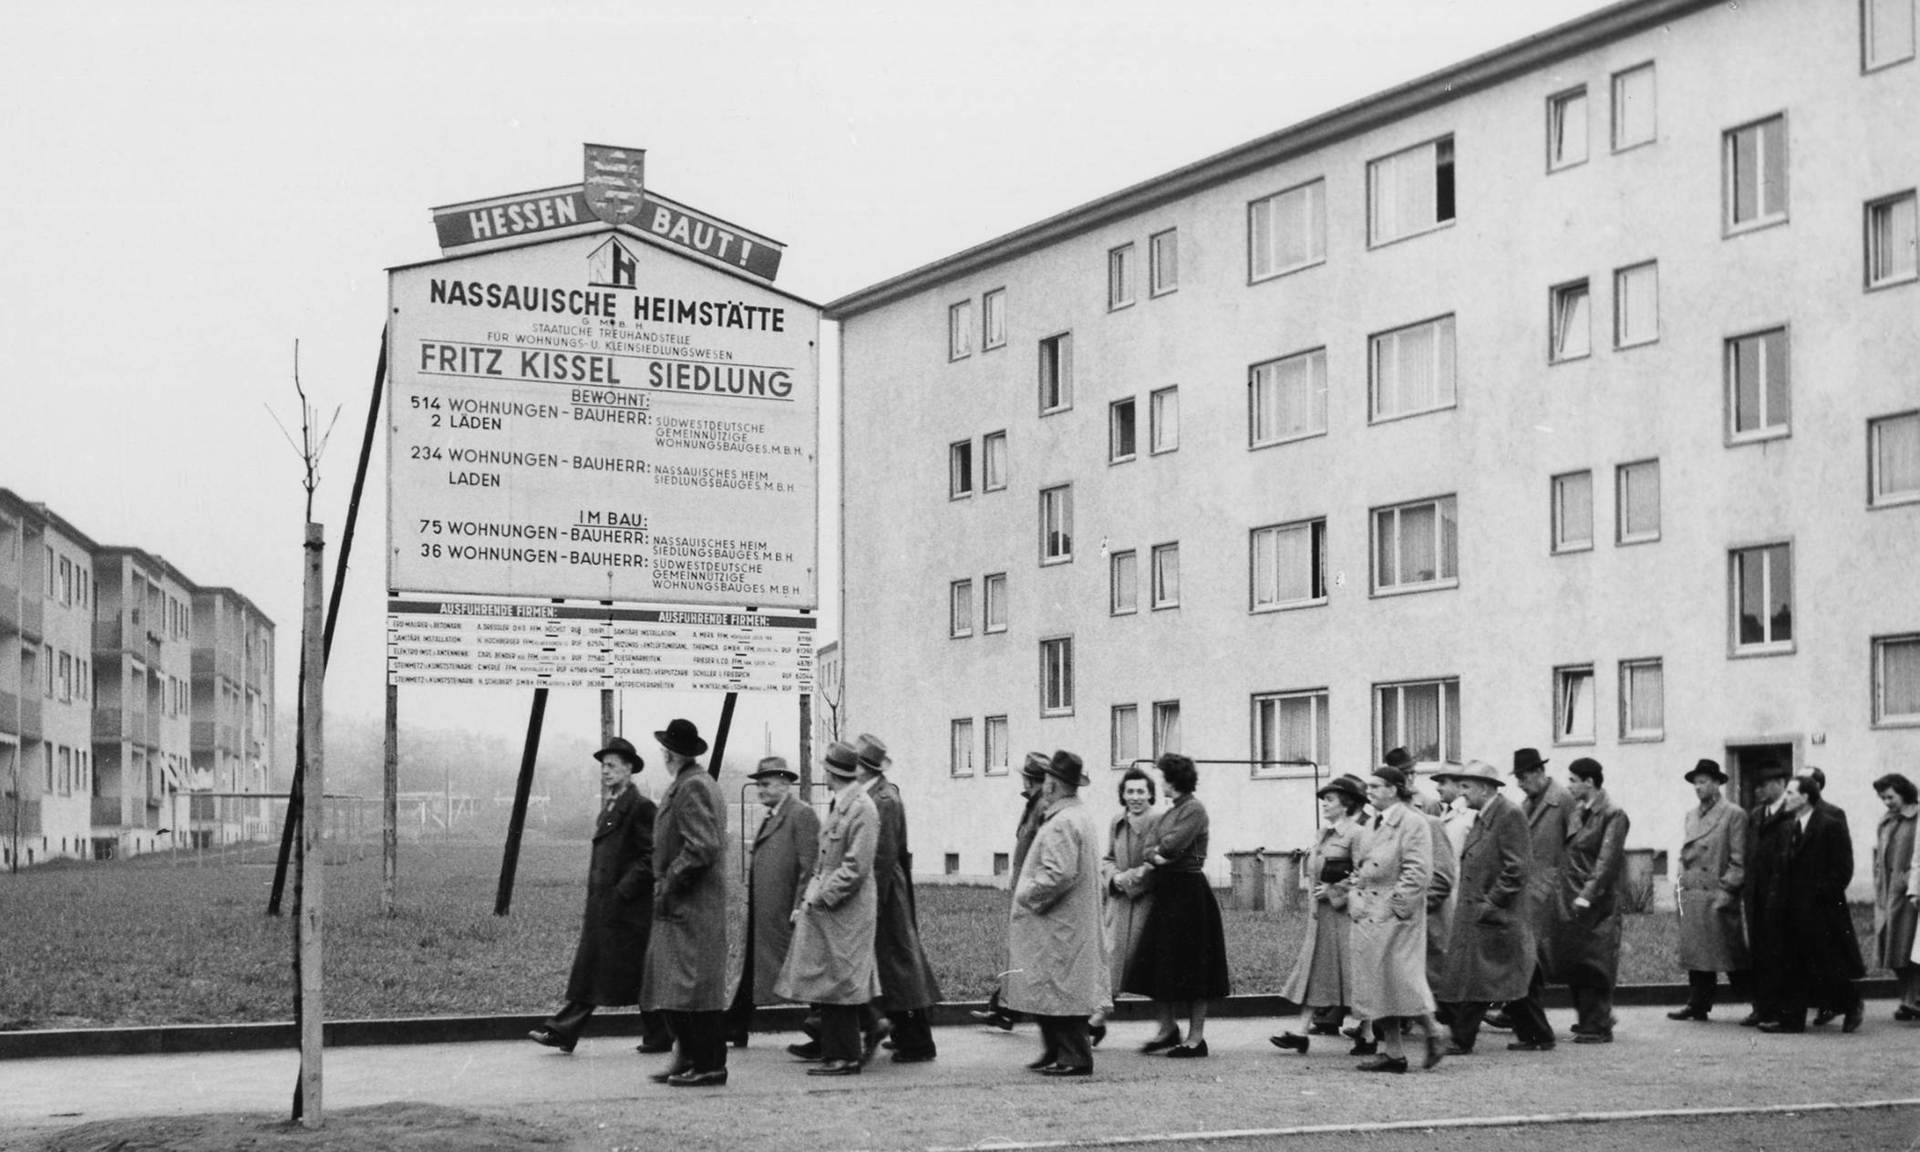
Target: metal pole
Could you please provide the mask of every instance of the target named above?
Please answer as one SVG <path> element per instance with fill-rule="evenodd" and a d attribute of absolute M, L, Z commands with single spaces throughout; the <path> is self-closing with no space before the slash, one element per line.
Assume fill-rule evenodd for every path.
<path fill-rule="evenodd" d="M 323 686 L 324 659 L 320 637 L 324 544 L 324 528 L 311 522 L 306 527 L 305 613 L 303 626 L 304 710 L 302 735 L 306 753 L 299 767 L 313 801 L 313 812 L 302 821 L 299 849 L 300 866 L 295 883 L 296 967 L 299 1002 L 300 1074 L 293 1115 L 307 1129 L 323 1127 L 322 1062 L 324 1007 L 323 993 L 324 829 Z"/>
<path fill-rule="evenodd" d="M 386 689 L 385 708 L 384 782 L 382 802 L 383 835 L 382 888 L 382 911 L 391 917 L 395 911 L 397 888 L 397 777 L 398 755 L 397 720 L 397 686 L 389 683 Z"/>
<path fill-rule="evenodd" d="M 503 858 L 496 899 L 495 916 L 505 916 L 509 914 L 516 869 L 548 693 L 547 688 L 537 688 L 534 694 L 523 755 Z"/>
<path fill-rule="evenodd" d="M 709 773 L 712 778 L 717 779 L 720 774 L 738 695 L 737 691 L 729 691 L 725 695 L 718 727 L 710 752 Z"/>

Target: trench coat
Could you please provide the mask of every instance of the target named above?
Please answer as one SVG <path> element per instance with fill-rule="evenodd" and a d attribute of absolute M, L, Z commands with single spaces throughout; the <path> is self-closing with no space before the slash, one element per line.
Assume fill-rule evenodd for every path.
<path fill-rule="evenodd" d="M 1447 833 L 1444 816 L 1427 812 L 1426 817 L 1432 834 L 1434 865 L 1426 900 L 1427 922 L 1427 960 L 1430 985 L 1441 977 L 1450 940 L 1452 919 L 1457 902 L 1458 855 Z"/>
<path fill-rule="evenodd" d="M 813 905 L 798 915 L 789 947 L 774 986 L 776 996 L 806 1003 L 857 1005 L 871 1001 L 881 992 L 874 950 L 874 931 L 877 920 L 878 894 L 873 871 L 880 826 L 878 811 L 870 796 L 857 787 L 836 794 L 833 809 L 819 828 L 814 866 L 802 897 Z"/>
<path fill-rule="evenodd" d="M 1845 894 L 1852 875 L 1853 855 L 1849 828 L 1824 810 L 1815 810 L 1796 846 L 1793 835 L 1794 817 L 1787 817 L 1782 916 L 1786 947 L 1786 979 L 1817 982 L 1822 976 L 1860 979 L 1866 972 Z"/>
<path fill-rule="evenodd" d="M 583 924 L 567 987 L 567 1001 L 604 1007 L 637 1005 L 652 916 L 653 875 L 651 857 L 656 806 L 628 783 L 619 790 L 610 809 L 604 807 L 594 828 Z"/>
<path fill-rule="evenodd" d="M 1611 989 L 1616 981 L 1623 920 L 1620 896 L 1625 880 L 1625 843 L 1631 820 L 1602 789 L 1594 792 L 1587 803 L 1576 807 L 1570 815 L 1559 888 L 1556 898 L 1556 914 L 1549 950 L 1553 958 L 1551 969 L 1570 986 Z M 1576 899 L 1585 899 L 1590 906 L 1583 910 L 1575 906 Z"/>
<path fill-rule="evenodd" d="M 1101 871 L 1098 826 L 1093 813 L 1077 795 L 1057 798 L 1047 810 L 1017 882 L 1009 923 L 1010 971 L 1003 1000 L 1009 1009 L 1038 1016 L 1087 1017 L 1107 1001 L 1109 969 L 1102 928 Z"/>
<path fill-rule="evenodd" d="M 1126 966 L 1139 942 L 1153 904 L 1152 869 L 1143 867 L 1155 841 L 1158 813 L 1147 812 L 1137 832 L 1123 810 L 1110 824 L 1107 852 L 1101 863 L 1102 887 L 1106 895 L 1104 937 L 1110 963 L 1109 986 L 1116 993 L 1122 986 Z"/>
<path fill-rule="evenodd" d="M 1557 917 L 1557 900 L 1569 817 L 1575 804 L 1571 795 L 1560 782 L 1550 779 L 1540 797 L 1527 797 L 1522 805 L 1530 831 L 1530 852 L 1526 876 L 1526 917 L 1538 951 L 1538 960 L 1547 979 L 1556 979 L 1547 946 Z"/>
<path fill-rule="evenodd" d="M 1292 970 L 1280 990 L 1281 997 L 1304 1007 L 1334 1007 L 1348 1004 L 1352 921 L 1347 909 L 1352 876 L 1326 885 L 1314 900 Z M 1365 830 L 1350 816 L 1320 830 L 1305 862 L 1308 885 L 1319 885 L 1328 859 L 1353 861 L 1358 840 Z"/>
<path fill-rule="evenodd" d="M 1349 1006 L 1355 1015 L 1367 1019 L 1431 1014 L 1435 1008 L 1426 968 L 1426 897 L 1433 869 L 1432 829 L 1424 815 L 1404 804 L 1394 804 L 1359 838 L 1347 910 L 1353 922 L 1350 931 Z"/>
<path fill-rule="evenodd" d="M 911 858 L 904 805 L 896 786 L 884 776 L 874 778 L 866 791 L 874 802 L 880 819 L 874 866 L 878 897 L 878 921 L 874 946 L 886 1010 L 893 1011 L 925 1009 L 940 1000 L 940 990 L 923 950 L 918 930 L 911 883 Z"/>
<path fill-rule="evenodd" d="M 1528 824 L 1519 807 L 1498 793 L 1486 802 L 1469 832 L 1460 857 L 1458 896 L 1445 973 L 1438 994 L 1441 1000 L 1459 1002 L 1502 1002 L 1526 996 L 1535 952 L 1534 938 L 1525 911 L 1525 881 L 1529 847 Z"/>
<path fill-rule="evenodd" d="M 725 841 L 725 811 L 716 783 L 699 763 L 689 763 L 679 771 L 661 798 L 654 830 L 653 860 L 655 873 L 654 924 L 642 980 L 641 1005 L 646 1010 L 685 1011 L 720 1011 L 728 1008 L 726 883 L 722 863 Z"/>
<path fill-rule="evenodd" d="M 1877 830 L 1873 861 L 1875 892 L 1875 953 L 1877 966 L 1897 970 L 1911 964 L 1915 941 L 1916 920 L 1920 917 L 1920 904 L 1908 893 L 1909 875 L 1915 856 L 1916 826 L 1920 824 L 1920 806 L 1906 806 L 1899 812 L 1888 812 L 1881 818 Z"/>
<path fill-rule="evenodd" d="M 793 935 L 792 913 L 799 904 L 806 884 L 813 874 L 820 836 L 820 820 L 810 805 L 791 792 L 762 820 L 751 849 L 747 918 L 747 943 L 741 979 L 748 982 L 752 1004 L 771 1004 L 780 998 L 773 992 Z"/>
<path fill-rule="evenodd" d="M 1692 807 L 1685 816 L 1678 883 L 1679 965 L 1690 971 L 1737 973 L 1749 967 L 1749 957 L 1741 922 L 1741 893 L 1746 880 L 1747 816 L 1738 806 L 1720 798 L 1709 808 Z"/>

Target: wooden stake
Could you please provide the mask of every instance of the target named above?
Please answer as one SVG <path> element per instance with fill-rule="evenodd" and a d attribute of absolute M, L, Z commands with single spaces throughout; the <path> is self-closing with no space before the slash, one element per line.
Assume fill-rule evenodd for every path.
<path fill-rule="evenodd" d="M 310 521 L 306 526 L 305 553 L 306 566 L 303 629 L 303 739 L 305 754 L 301 767 L 306 805 L 301 822 L 298 850 L 300 863 L 295 884 L 295 917 L 298 946 L 296 967 L 299 991 L 300 1078 L 295 1103 L 295 1118 L 307 1129 L 323 1127 L 322 1062 L 324 1011 L 323 987 L 324 831 L 323 685 L 325 672 L 322 633 L 322 591 L 324 552 L 324 527 Z"/>
<path fill-rule="evenodd" d="M 382 809 L 383 821 L 382 912 L 389 917 L 394 916 L 397 891 L 397 779 L 398 753 L 397 722 L 397 686 L 390 683 L 386 689 L 385 710 L 384 780 Z"/>

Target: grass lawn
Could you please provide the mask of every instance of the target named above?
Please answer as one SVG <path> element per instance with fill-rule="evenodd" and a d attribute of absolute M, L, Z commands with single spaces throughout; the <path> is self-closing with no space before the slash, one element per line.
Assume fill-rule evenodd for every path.
<path fill-rule="evenodd" d="M 0 1030 L 279 1020 L 291 1018 L 291 920 L 264 915 L 272 873 L 272 850 L 261 848 L 224 856 L 156 856 L 99 864 L 55 864 L 0 878 Z M 530 838 L 523 844 L 511 917 L 492 915 L 501 846 L 458 841 L 401 845 L 398 912 L 381 916 L 378 846 L 334 850 L 339 859 L 326 867 L 326 1017 L 336 1019 L 550 1011 L 563 991 L 583 905 L 587 845 Z M 948 1000 L 983 1000 L 1004 964 L 1006 895 L 1002 890 L 921 885 L 917 897 L 924 941 Z M 1302 929 L 1299 914 L 1227 911 L 1224 916 L 1235 992 L 1275 992 L 1291 967 Z M 1674 962 L 1677 925 L 1669 912 L 1628 917 L 1621 963 L 1621 983 L 1684 981 Z M 732 940 L 739 943 L 744 894 L 736 882 Z M 1871 941 L 1871 909 L 1855 907 L 1863 942 Z"/>

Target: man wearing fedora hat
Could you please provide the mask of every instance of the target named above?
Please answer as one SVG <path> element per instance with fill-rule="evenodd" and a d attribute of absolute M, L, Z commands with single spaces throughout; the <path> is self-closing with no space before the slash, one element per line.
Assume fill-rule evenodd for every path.
<path fill-rule="evenodd" d="M 566 1005 L 528 1035 L 535 1042 L 571 1053 L 595 1008 L 637 1005 L 651 922 L 653 886 L 652 847 L 656 805 L 638 792 L 632 778 L 644 769 L 644 761 L 630 742 L 617 736 L 595 754 L 603 787 L 602 801 L 593 830 L 586 907 L 566 993 Z M 654 1013 L 643 1013 L 643 1029 L 654 1043 L 663 1038 L 665 1026 Z"/>
<path fill-rule="evenodd" d="M 675 1087 L 717 1087 L 727 1083 L 725 1017 L 728 1004 L 725 869 L 722 865 L 726 838 L 725 809 L 715 782 L 695 759 L 708 748 L 691 721 L 676 719 L 654 735 L 672 778 L 660 802 L 654 833 L 654 929 L 642 980 L 642 1007 L 664 1012 L 676 1046 L 671 1067 L 652 1078 Z"/>
<path fill-rule="evenodd" d="M 1788 765 L 1770 759 L 1753 766 L 1756 805 L 1747 812 L 1746 872 L 1744 896 L 1752 987 L 1752 1010 L 1739 1023 L 1750 1028 L 1776 1019 L 1784 993 L 1785 923 L 1782 914 L 1785 898 L 1785 857 L 1788 846 L 1788 827 L 1792 819 L 1784 799 L 1791 773 Z"/>
<path fill-rule="evenodd" d="M 1009 1008 L 1035 1016 L 1043 1043 L 1041 1058 L 1028 1066 L 1050 1077 L 1090 1076 L 1093 1062 L 1088 1020 L 1107 999 L 1108 966 L 1103 937 L 1099 830 L 1094 815 L 1078 796 L 1085 779 L 1081 757 L 1063 750 L 1054 753 L 1045 770 L 1042 822 L 1016 880 L 1009 925 L 1010 969 L 1005 997 Z"/>
<path fill-rule="evenodd" d="M 1534 962 L 1535 945 L 1526 915 L 1525 888 L 1529 837 L 1525 814 L 1500 792 L 1503 782 L 1491 765 L 1473 759 L 1451 774 L 1461 787 L 1466 803 L 1479 812 L 1464 842 L 1459 863 L 1457 895 L 1444 975 L 1434 995 L 1448 1005 L 1452 1042 L 1447 1054 L 1464 1055 L 1473 1052 L 1483 1018 L 1493 1004 L 1523 997 Z M 1520 1030 L 1518 1043 L 1536 1040 L 1537 1034 Z"/>
<path fill-rule="evenodd" d="M 1679 962 L 1689 973 L 1689 998 L 1686 1005 L 1669 1013 L 1670 1019 L 1707 1021 L 1716 999 L 1717 973 L 1728 972 L 1730 984 L 1742 984 L 1749 961 L 1742 923 L 1742 894 L 1746 879 L 1747 813 L 1723 798 L 1722 787 L 1729 779 L 1715 760 L 1702 758 L 1684 775 L 1699 803 L 1686 811 L 1678 867 Z"/>
<path fill-rule="evenodd" d="M 1023 812 L 1017 824 L 1010 869 L 1009 898 L 1013 896 L 1022 865 L 1037 832 L 1044 809 L 1043 800 L 1045 769 L 1050 759 L 1043 753 L 1028 752 L 1020 773 L 1020 794 L 1024 802 Z M 995 982 L 986 1010 L 974 1010 L 971 1014 L 975 1019 L 1003 1030 L 1011 1030 L 1016 1021 L 1014 1014 L 1006 1010 L 1002 1003 L 1002 982 Z"/>
<path fill-rule="evenodd" d="M 1526 877 L 1526 916 L 1535 946 L 1535 954 L 1525 996 L 1507 1003 L 1504 1019 L 1493 1024 L 1512 1028 L 1516 1035 L 1515 1050 L 1548 1050 L 1556 1041 L 1543 1007 L 1545 983 L 1554 977 L 1550 944 L 1556 921 L 1556 904 L 1565 850 L 1568 822 L 1575 803 L 1565 787 L 1546 774 L 1547 761 L 1532 747 L 1523 747 L 1514 751 L 1512 773 L 1525 798 L 1521 807 L 1529 825 L 1530 849 Z"/>
<path fill-rule="evenodd" d="M 782 756 L 764 757 L 749 778 L 756 782 L 760 803 L 768 810 L 757 830 L 750 851 L 746 929 L 740 978 L 727 1017 L 728 1040 L 737 1047 L 747 1045 L 754 1006 L 778 1001 L 774 989 L 793 934 L 793 912 L 813 871 L 819 838 L 819 820 L 812 807 L 791 792 L 799 777 Z"/>
<path fill-rule="evenodd" d="M 895 1063 L 919 1063 L 934 1060 L 936 1050 L 927 1010 L 940 1000 L 939 988 L 922 948 L 913 896 L 907 816 L 900 793 L 887 774 L 892 764 L 885 745 L 877 736 L 862 734 L 855 741 L 863 788 L 874 801 L 880 817 L 880 831 L 874 866 L 879 902 L 875 949 L 881 987 L 880 1006 L 891 1026 Z M 877 1025 L 868 1030 L 868 1045 L 878 1044 L 881 1032 Z"/>

